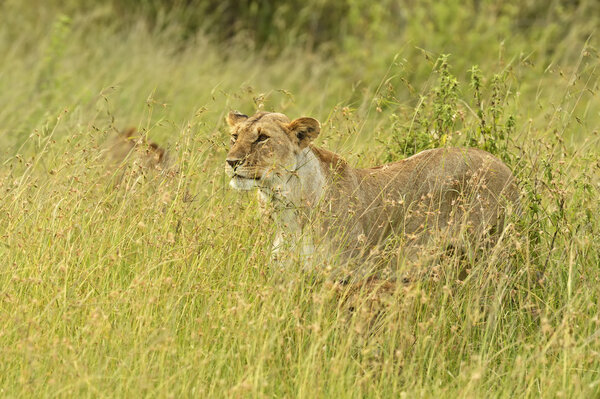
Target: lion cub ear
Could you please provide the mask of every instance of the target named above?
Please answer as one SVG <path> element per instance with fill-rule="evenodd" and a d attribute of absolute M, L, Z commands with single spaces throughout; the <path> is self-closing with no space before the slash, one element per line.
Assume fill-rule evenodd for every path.
<path fill-rule="evenodd" d="M 240 113 L 236 111 L 231 111 L 226 118 L 227 124 L 231 127 L 233 127 L 242 122 L 249 118 L 247 117 L 249 116 Z"/>
<path fill-rule="evenodd" d="M 297 138 L 300 148 L 304 148 L 313 140 L 319 135 L 320 131 L 320 123 L 316 119 L 308 117 L 302 117 L 292 121 L 288 126 L 289 131 Z"/>

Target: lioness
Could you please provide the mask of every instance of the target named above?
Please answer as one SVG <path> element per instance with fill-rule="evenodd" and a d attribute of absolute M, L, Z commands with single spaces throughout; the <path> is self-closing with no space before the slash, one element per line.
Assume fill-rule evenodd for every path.
<path fill-rule="evenodd" d="M 307 116 L 291 121 L 281 113 L 259 112 L 252 117 L 231 111 L 226 119 L 231 131 L 231 147 L 226 159 L 225 171 L 231 178 L 230 186 L 238 190 L 258 189 L 259 201 L 270 210 L 278 229 L 273 245 L 275 255 L 284 247 L 292 248 L 298 246 L 305 259 L 330 259 L 331 255 L 339 255 L 340 262 L 361 265 L 388 246 L 414 247 L 435 238 L 443 238 L 445 243 L 454 246 L 468 240 L 484 239 L 492 243 L 503 228 L 506 208 L 518 200 L 518 194 L 512 173 L 506 165 L 487 152 L 472 148 L 443 148 L 427 150 L 397 162 L 366 169 L 354 169 L 338 155 L 310 144 L 320 133 L 320 122 Z"/>
<path fill-rule="evenodd" d="M 165 150 L 157 144 L 151 141 L 148 141 L 144 135 L 139 132 L 135 128 L 131 127 L 122 131 L 108 143 L 107 156 L 111 162 L 118 165 L 122 164 L 124 160 L 130 157 L 139 162 L 140 166 L 151 169 L 161 169 L 165 167 L 167 163 L 167 154 Z"/>

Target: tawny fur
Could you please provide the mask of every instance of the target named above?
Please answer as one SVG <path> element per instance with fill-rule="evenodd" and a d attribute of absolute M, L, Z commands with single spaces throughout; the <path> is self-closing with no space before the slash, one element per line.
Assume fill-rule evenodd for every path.
<path fill-rule="evenodd" d="M 406 248 L 441 238 L 451 245 L 461 241 L 494 243 L 504 227 L 506 210 L 518 206 L 518 191 L 511 170 L 497 158 L 482 150 L 471 148 L 444 148 L 427 150 L 401 161 L 366 169 L 355 169 L 338 155 L 309 144 L 320 132 L 319 122 L 311 118 L 301 118 L 291 121 L 283 114 L 261 112 L 251 117 L 231 112 L 227 119 L 232 135 L 232 145 L 227 157 L 226 172 L 232 177 L 231 186 L 241 190 L 258 189 L 260 199 L 267 207 L 279 227 L 273 250 L 297 247 L 304 256 L 322 259 L 337 255 L 342 262 L 364 263 L 371 255 L 395 240 Z"/>
<path fill-rule="evenodd" d="M 142 167 L 153 169 L 161 169 L 165 167 L 168 161 L 166 150 L 155 143 L 147 140 L 145 136 L 134 128 L 131 127 L 122 131 L 108 143 L 107 156 L 110 162 L 119 165 L 129 158 L 137 160 Z"/>

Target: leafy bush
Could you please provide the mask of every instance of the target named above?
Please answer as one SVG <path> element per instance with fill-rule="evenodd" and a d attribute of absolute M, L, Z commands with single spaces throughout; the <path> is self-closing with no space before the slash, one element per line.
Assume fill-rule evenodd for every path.
<path fill-rule="evenodd" d="M 451 145 L 463 145 L 481 148 L 498 156 L 508 163 L 512 163 L 509 145 L 516 123 L 516 117 L 510 111 L 514 106 L 513 94 L 506 89 L 507 74 L 501 75 L 495 73 L 485 88 L 485 79 L 478 66 L 474 66 L 469 70 L 471 77 L 470 87 L 473 92 L 471 103 L 459 99 L 460 84 L 457 78 L 452 74 L 448 55 L 441 55 L 433 65 L 433 72 L 437 82 L 435 87 L 420 95 L 411 115 L 407 115 L 406 110 L 399 108 L 390 115 L 391 132 L 386 159 L 389 161 L 413 155 L 423 150 Z M 393 107 L 393 98 L 379 98 L 377 106 Z"/>

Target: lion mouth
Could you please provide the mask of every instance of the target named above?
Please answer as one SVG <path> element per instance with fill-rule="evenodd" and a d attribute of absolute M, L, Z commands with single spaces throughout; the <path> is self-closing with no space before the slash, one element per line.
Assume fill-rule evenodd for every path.
<path fill-rule="evenodd" d="M 229 185 L 233 188 L 237 190 L 246 191 L 261 187 L 260 179 L 255 177 L 248 177 L 238 174 L 234 174 L 231 179 Z"/>
<path fill-rule="evenodd" d="M 235 174 L 231 177 L 234 179 L 250 180 L 254 180 L 257 181 L 261 179 L 260 177 L 249 177 L 238 174 Z"/>

